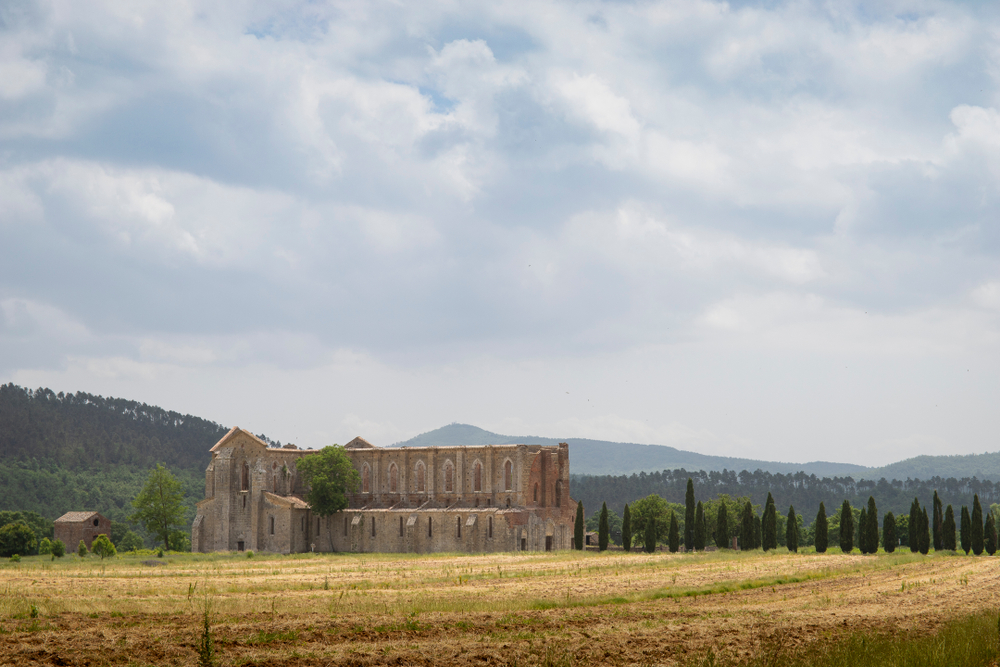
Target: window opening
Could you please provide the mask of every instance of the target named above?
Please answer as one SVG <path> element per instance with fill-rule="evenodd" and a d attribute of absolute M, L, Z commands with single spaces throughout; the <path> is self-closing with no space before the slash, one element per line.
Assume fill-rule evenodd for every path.
<path fill-rule="evenodd" d="M 404 534 L 404 521 L 403 517 L 399 517 L 399 535 L 401 538 Z"/>
<path fill-rule="evenodd" d="M 242 475 L 241 490 L 245 491 L 249 491 L 249 467 L 248 463 L 244 462 L 242 468 Z"/>
<path fill-rule="evenodd" d="M 533 490 L 533 502 L 538 502 L 538 495 L 539 487 L 538 483 L 535 483 Z"/>
<path fill-rule="evenodd" d="M 343 526 L 343 532 L 344 536 L 348 536 L 348 519 L 345 515 L 344 519 Z"/>
<path fill-rule="evenodd" d="M 425 490 L 425 467 L 422 461 L 418 461 L 415 467 L 416 487 L 416 491 L 422 494 Z"/>
<path fill-rule="evenodd" d="M 432 537 L 432 518 L 428 516 L 428 534 L 427 532 L 428 537 Z"/>
<path fill-rule="evenodd" d="M 270 517 L 270 534 L 274 536 L 275 530 L 275 522 L 274 517 Z"/>
<path fill-rule="evenodd" d="M 375 524 L 375 516 L 371 517 L 371 537 L 375 537 L 376 533 Z"/>
<path fill-rule="evenodd" d="M 457 516 L 457 523 L 456 536 L 457 538 L 461 538 L 462 517 L 461 519 L 460 515 L 458 518 Z"/>
<path fill-rule="evenodd" d="M 555 488 L 555 497 L 556 507 L 561 507 L 562 488 L 562 484 L 561 480 L 557 480 Z"/>
<path fill-rule="evenodd" d="M 362 471 L 362 493 L 366 494 L 370 493 L 370 469 L 368 464 L 364 464 Z"/>
<path fill-rule="evenodd" d="M 398 469 L 395 463 L 391 463 L 389 467 L 389 492 L 393 494 L 398 493 Z"/>
<path fill-rule="evenodd" d="M 493 537 L 493 518 L 491 515 L 488 519 L 488 537 L 491 538 Z"/>
<path fill-rule="evenodd" d="M 507 460 L 504 465 L 504 480 L 505 490 L 509 491 L 512 490 L 512 464 L 510 460 Z"/>
<path fill-rule="evenodd" d="M 473 492 L 482 492 L 482 467 L 481 463 L 477 460 L 473 466 Z"/>
<path fill-rule="evenodd" d="M 453 492 L 454 480 L 454 467 L 451 461 L 449 460 L 444 463 L 444 482 L 445 492 L 449 493 Z"/>

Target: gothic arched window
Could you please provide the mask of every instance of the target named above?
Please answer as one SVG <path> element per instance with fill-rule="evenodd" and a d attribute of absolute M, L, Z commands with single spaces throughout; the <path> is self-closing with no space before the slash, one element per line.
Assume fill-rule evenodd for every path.
<path fill-rule="evenodd" d="M 555 501 L 556 507 L 561 507 L 562 491 L 562 480 L 557 480 L 555 487 Z"/>
<path fill-rule="evenodd" d="M 538 496 L 539 486 L 537 482 L 536 482 L 533 489 L 533 502 L 538 502 Z"/>
<path fill-rule="evenodd" d="M 478 460 L 473 463 L 473 492 L 482 492 L 482 465 Z"/>
<path fill-rule="evenodd" d="M 504 489 L 508 491 L 512 490 L 512 464 L 510 460 L 507 460 L 504 465 Z"/>
<path fill-rule="evenodd" d="M 367 463 L 363 465 L 362 472 L 362 493 L 370 493 L 371 477 L 370 472 L 370 468 Z"/>
<path fill-rule="evenodd" d="M 244 462 L 242 468 L 242 477 L 241 490 L 245 491 L 249 491 L 249 481 L 250 477 L 249 472 L 249 466 L 247 462 Z"/>
<path fill-rule="evenodd" d="M 416 492 L 421 493 L 425 492 L 425 467 L 423 461 L 418 461 L 415 466 L 415 470 Z"/>
<path fill-rule="evenodd" d="M 395 463 L 391 463 L 389 467 L 389 492 L 393 494 L 398 493 L 398 469 Z"/>
<path fill-rule="evenodd" d="M 444 467 L 444 490 L 446 493 L 450 493 L 454 491 L 454 466 L 450 460 L 446 460 Z"/>

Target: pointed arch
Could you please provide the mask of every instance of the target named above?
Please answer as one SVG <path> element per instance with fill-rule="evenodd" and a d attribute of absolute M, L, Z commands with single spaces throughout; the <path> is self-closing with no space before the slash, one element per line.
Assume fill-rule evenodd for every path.
<path fill-rule="evenodd" d="M 449 493 L 454 492 L 454 466 L 451 460 L 449 459 L 445 461 L 443 468 L 444 484 L 444 492 Z"/>
<path fill-rule="evenodd" d="M 371 492 L 371 470 L 369 465 L 366 462 L 362 467 L 362 493 L 367 494 Z"/>
<path fill-rule="evenodd" d="M 248 462 L 244 461 L 242 467 L 241 490 L 245 491 L 249 491 L 250 481 L 250 471 Z"/>
<path fill-rule="evenodd" d="M 561 480 L 557 480 L 555 487 L 555 503 L 556 507 L 562 507 L 562 497 L 563 485 Z"/>
<path fill-rule="evenodd" d="M 512 490 L 513 475 L 512 468 L 512 463 L 510 459 L 507 459 L 504 464 L 503 475 L 504 473 L 504 490 L 508 491 Z"/>
<path fill-rule="evenodd" d="M 539 490 L 539 485 L 537 482 L 534 484 L 533 491 L 533 502 L 537 503 L 538 502 Z"/>
<path fill-rule="evenodd" d="M 473 482 L 473 492 L 482 492 L 482 463 L 477 459 L 473 464 L 472 472 Z"/>
<path fill-rule="evenodd" d="M 414 468 L 415 490 L 418 493 L 425 493 L 425 466 L 423 461 L 417 461 Z"/>
<path fill-rule="evenodd" d="M 389 465 L 388 475 L 389 479 L 389 493 L 394 494 L 398 493 L 398 467 L 394 462 Z"/>

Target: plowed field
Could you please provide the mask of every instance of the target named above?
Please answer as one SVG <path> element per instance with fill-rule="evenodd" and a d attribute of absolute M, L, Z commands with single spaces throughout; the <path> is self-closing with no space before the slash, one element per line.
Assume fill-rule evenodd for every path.
<path fill-rule="evenodd" d="M 35 557 L 0 565 L 0 665 L 196 665 L 207 603 L 216 653 L 221 665 L 323 665 L 680 664 L 705 655 L 710 648 L 717 656 L 744 657 L 767 646 L 791 648 L 857 628 L 932 631 L 951 616 L 1000 606 L 1000 559 L 945 555 L 731 554 L 652 555 L 572 552 L 540 555 L 438 556 L 385 555 L 209 556 L 185 555 L 160 559 L 120 557 L 110 560 Z"/>

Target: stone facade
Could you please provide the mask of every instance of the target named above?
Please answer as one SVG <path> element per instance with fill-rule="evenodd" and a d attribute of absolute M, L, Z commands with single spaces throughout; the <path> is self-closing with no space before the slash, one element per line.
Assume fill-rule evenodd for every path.
<path fill-rule="evenodd" d="M 97 512 L 87 511 L 68 512 L 54 521 L 54 539 L 62 540 L 68 551 L 75 552 L 81 540 L 85 543 L 89 550 L 92 546 L 93 541 L 100 534 L 107 535 L 110 539 L 111 521 Z"/>
<path fill-rule="evenodd" d="M 349 508 L 326 518 L 313 515 L 304 499 L 307 490 L 295 469 L 298 459 L 315 451 L 270 447 L 247 431 L 235 427 L 212 448 L 212 459 L 206 471 L 206 497 L 198 505 L 192 531 L 193 552 L 259 550 L 286 553 L 311 551 L 374 552 L 484 552 L 571 549 L 576 505 L 569 497 L 569 445 L 496 445 L 461 447 L 378 448 L 359 437 L 344 446 L 362 480 L 357 493 L 349 495 Z"/>

